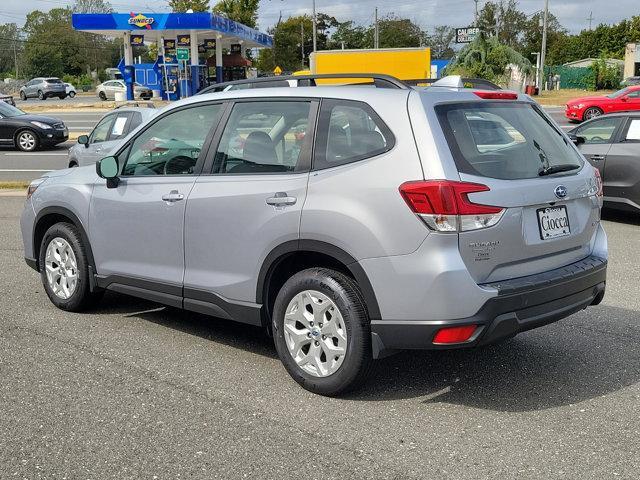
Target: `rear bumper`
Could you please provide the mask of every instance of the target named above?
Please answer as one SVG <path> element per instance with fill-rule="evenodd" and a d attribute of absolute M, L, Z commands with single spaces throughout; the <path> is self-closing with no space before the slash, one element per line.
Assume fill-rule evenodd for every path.
<path fill-rule="evenodd" d="M 590 256 L 576 263 L 557 269 L 539 274 L 504 281 L 481 285 L 484 288 L 498 290 L 498 295 L 488 300 L 476 314 L 467 318 L 451 320 L 423 321 L 398 321 L 376 320 L 372 321 L 372 342 L 374 359 L 383 356 L 388 352 L 405 349 L 443 349 L 480 346 L 498 342 L 524 331 L 539 327 L 562 319 L 589 306 L 600 303 L 605 293 L 607 260 L 595 256 Z M 445 327 L 471 325 L 472 323 L 479 327 L 469 341 L 460 344 L 442 345 L 434 345 L 432 341 L 437 331 Z"/>

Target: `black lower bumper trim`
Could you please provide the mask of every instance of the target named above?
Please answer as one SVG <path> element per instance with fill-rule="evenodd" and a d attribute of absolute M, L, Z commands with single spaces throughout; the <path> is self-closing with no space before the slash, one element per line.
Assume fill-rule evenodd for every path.
<path fill-rule="evenodd" d="M 25 261 L 28 266 L 37 271 L 39 271 L 38 264 L 37 260 L 32 258 L 25 257 Z"/>
<path fill-rule="evenodd" d="M 473 316 L 461 319 L 430 321 L 371 321 L 373 354 L 377 358 L 385 355 L 385 352 L 404 349 L 440 349 L 470 347 L 495 343 L 525 331 L 555 322 L 602 300 L 606 284 L 606 260 L 596 257 L 589 257 L 571 265 L 547 272 L 482 286 L 497 289 L 498 295 L 492 298 Z M 480 327 L 469 341 L 461 344 L 447 345 L 433 345 L 432 340 L 438 330 L 445 327 L 468 325 L 475 324 Z"/>

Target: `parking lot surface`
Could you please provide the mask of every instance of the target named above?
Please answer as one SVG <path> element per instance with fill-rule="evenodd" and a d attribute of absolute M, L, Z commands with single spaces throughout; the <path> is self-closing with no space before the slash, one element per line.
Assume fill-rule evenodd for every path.
<path fill-rule="evenodd" d="M 35 273 L 24 264 L 18 224 L 23 198 L 4 198 L 0 200 L 0 303 L 0 478 L 95 479 L 259 478 L 263 479 L 548 478 L 637 478 L 640 465 L 640 284 L 638 280 L 640 251 L 639 216 L 607 213 L 610 254 L 607 294 L 603 304 L 544 328 L 528 332 L 497 346 L 472 351 L 408 352 L 381 360 L 363 390 L 340 399 L 328 399 L 305 392 L 287 376 L 269 339 L 255 328 L 193 314 L 110 293 L 106 295 L 98 310 L 83 314 L 61 312 L 50 304 Z"/>

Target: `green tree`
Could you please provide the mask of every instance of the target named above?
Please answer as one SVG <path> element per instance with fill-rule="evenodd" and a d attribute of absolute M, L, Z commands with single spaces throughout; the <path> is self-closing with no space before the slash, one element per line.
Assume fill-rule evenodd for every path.
<path fill-rule="evenodd" d="M 19 29 L 15 23 L 9 23 L 5 24 L 0 24 L 0 73 L 3 76 L 12 75 L 19 76 L 21 68 L 20 61 L 22 58 L 22 49 L 23 45 L 19 38 Z"/>
<path fill-rule="evenodd" d="M 368 47 L 366 36 L 367 29 L 362 26 L 356 25 L 352 20 L 342 22 L 338 22 L 332 35 L 329 40 L 328 47 L 331 49 L 340 49 L 344 46 L 345 49 L 360 49 Z"/>
<path fill-rule="evenodd" d="M 76 0 L 72 7 L 72 11 L 75 13 L 109 13 L 113 12 L 113 8 L 109 2 L 104 0 Z"/>
<path fill-rule="evenodd" d="M 434 59 L 445 59 L 452 58 L 454 54 L 454 50 L 451 48 L 455 37 L 455 31 L 451 26 L 442 26 L 436 26 L 433 33 L 427 36 L 426 44 L 431 48 L 431 57 Z"/>
<path fill-rule="evenodd" d="M 185 12 L 190 9 L 195 12 L 205 12 L 209 10 L 209 0 L 168 0 L 168 5 L 173 12 Z"/>
<path fill-rule="evenodd" d="M 418 47 L 424 44 L 426 40 L 426 34 L 418 25 L 409 19 L 399 17 L 393 14 L 389 14 L 378 21 L 379 37 L 379 48 L 393 48 Z M 374 28 L 372 26 L 365 31 L 365 42 L 369 47 L 373 47 L 374 41 Z"/>
<path fill-rule="evenodd" d="M 543 13 L 539 11 L 526 21 L 524 27 L 522 34 L 522 42 L 521 53 L 527 58 L 532 59 L 534 53 L 540 52 L 542 41 L 542 29 L 541 24 Z M 560 51 L 557 47 L 562 45 L 565 42 L 567 31 L 559 22 L 553 13 L 549 13 L 548 17 L 547 38 L 547 58 L 545 63 L 552 65 L 557 64 L 558 58 Z"/>
<path fill-rule="evenodd" d="M 496 2 L 490 1 L 485 4 L 479 13 L 478 20 L 478 27 L 488 35 L 496 36 L 500 42 L 513 48 L 518 48 L 520 45 L 522 32 L 527 21 L 526 15 L 518 9 L 518 2 L 515 0 L 500 0 Z"/>
<path fill-rule="evenodd" d="M 514 65 L 527 75 L 534 73 L 531 62 L 514 49 L 499 42 L 496 36 L 488 36 L 481 32 L 474 41 L 466 45 L 453 60 L 446 70 L 447 74 L 458 74 L 463 76 L 484 78 L 500 84 L 508 84 L 507 66 Z"/>
<path fill-rule="evenodd" d="M 257 28 L 257 17 L 259 4 L 259 0 L 220 0 L 213 8 L 213 12 L 217 14 L 221 14 L 230 19 L 253 28 Z"/>

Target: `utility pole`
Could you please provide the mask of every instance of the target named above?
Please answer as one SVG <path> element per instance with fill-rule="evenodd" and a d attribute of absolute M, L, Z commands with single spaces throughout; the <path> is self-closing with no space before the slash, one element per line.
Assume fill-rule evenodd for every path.
<path fill-rule="evenodd" d="M 301 24 L 301 53 L 302 65 L 304 69 L 305 56 L 304 53 L 304 21 L 302 21 Z"/>
<path fill-rule="evenodd" d="M 316 9 L 316 5 L 315 0 L 313 0 L 312 4 L 313 14 L 312 20 L 313 26 L 313 51 L 316 52 L 317 48 L 317 24 Z"/>
<path fill-rule="evenodd" d="M 590 15 L 587 19 L 589 22 L 589 30 L 593 29 L 592 28 L 592 24 L 593 18 L 592 12 L 591 10 Z"/>
<path fill-rule="evenodd" d="M 378 15 L 378 9 L 376 6 L 375 10 L 374 31 L 374 49 L 378 49 L 379 47 L 379 36 Z"/>
<path fill-rule="evenodd" d="M 475 17 L 474 26 L 477 27 L 478 25 L 478 6 L 479 0 L 474 0 L 475 6 Z"/>
<path fill-rule="evenodd" d="M 539 87 L 541 91 L 545 89 L 546 83 L 544 80 L 544 72 L 546 52 L 547 42 L 548 13 L 548 6 L 549 0 L 545 0 L 545 7 L 543 19 L 543 24 L 542 45 L 540 59 L 540 66 L 539 77 L 540 75 L 539 83 Z"/>

